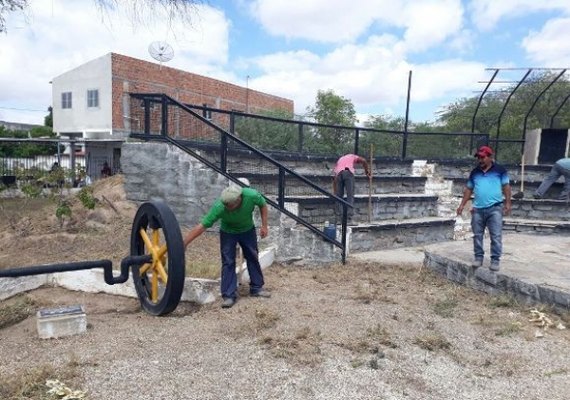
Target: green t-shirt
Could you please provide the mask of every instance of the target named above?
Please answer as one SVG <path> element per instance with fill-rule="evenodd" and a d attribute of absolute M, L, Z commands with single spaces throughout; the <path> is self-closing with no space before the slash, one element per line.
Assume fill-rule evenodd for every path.
<path fill-rule="evenodd" d="M 205 228 L 210 228 L 219 219 L 221 219 L 221 225 L 220 230 L 226 233 L 243 233 L 249 231 L 254 227 L 253 218 L 253 212 L 256 205 L 261 208 L 267 204 L 263 196 L 255 190 L 250 188 L 242 188 L 242 201 L 240 207 L 232 211 L 228 211 L 220 199 L 217 199 L 207 214 L 202 218 L 201 223 Z"/>

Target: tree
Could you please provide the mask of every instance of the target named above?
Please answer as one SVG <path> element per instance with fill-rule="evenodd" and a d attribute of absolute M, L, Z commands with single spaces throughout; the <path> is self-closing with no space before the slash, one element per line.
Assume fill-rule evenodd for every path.
<path fill-rule="evenodd" d="M 28 0 L 0 0 L 0 32 L 4 32 L 6 28 L 5 27 L 5 14 L 12 12 L 21 11 L 29 6 Z"/>
<path fill-rule="evenodd" d="M 53 109 L 50 105 L 48 108 L 48 116 L 47 114 L 44 118 L 44 126 L 48 127 L 53 128 Z"/>
<path fill-rule="evenodd" d="M 526 130 L 550 127 L 552 117 L 558 108 L 562 105 L 554 121 L 554 126 L 566 128 L 570 127 L 570 102 L 562 103 L 570 93 L 570 83 L 567 78 L 563 76 L 554 84 L 538 99 L 539 94 L 555 79 L 557 73 L 548 71 L 531 76 L 513 94 L 502 115 L 501 113 L 510 93 L 515 89 L 516 83 L 512 84 L 501 91 L 493 91 L 486 94 L 481 103 L 475 119 L 474 132 L 489 134 L 491 139 L 511 139 L 522 140 L 526 115 Z M 449 105 L 439 116 L 438 121 L 446 132 L 470 132 L 479 97 L 475 96 L 470 98 L 463 98 Z M 519 143 L 499 143 L 502 161 L 519 161 L 521 147 Z M 537 97 L 538 100 L 531 112 L 531 108 Z"/>
<path fill-rule="evenodd" d="M 331 90 L 319 90 L 316 99 L 314 107 L 307 107 L 307 116 L 319 124 L 334 125 L 340 125 L 349 127 L 353 127 L 357 121 L 356 114 L 352 101 L 336 94 Z M 346 129 L 326 127 L 316 127 L 307 138 L 307 147 L 313 151 L 321 152 L 344 153 L 351 151 L 354 141 L 354 129 Z"/>
<path fill-rule="evenodd" d="M 201 0 L 138 0 L 127 2 L 120 0 L 93 0 L 95 4 L 98 8 L 102 16 L 119 10 L 120 9 L 125 9 L 131 21 L 138 23 L 147 23 L 154 19 L 158 15 L 167 15 L 169 24 L 176 20 L 190 24 L 192 18 L 196 13 L 196 4 L 201 2 Z M 12 12 L 24 11 L 30 7 L 30 0 L 0 0 L 0 32 L 6 32 L 6 24 L 5 15 Z M 162 9 L 163 13 L 159 13 Z"/>

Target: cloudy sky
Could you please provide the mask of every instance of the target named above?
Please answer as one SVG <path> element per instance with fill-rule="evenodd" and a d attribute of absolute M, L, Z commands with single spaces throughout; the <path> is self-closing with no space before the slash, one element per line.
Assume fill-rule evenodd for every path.
<path fill-rule="evenodd" d="M 492 74 L 485 68 L 570 67 L 570 0 L 312 0 L 213 0 L 201 2 L 196 8 L 191 23 L 178 21 L 170 24 L 160 17 L 137 25 L 127 9 L 102 14 L 93 0 L 32 0 L 27 12 L 6 15 L 8 33 L 0 35 L 0 120 L 41 123 L 51 102 L 51 78 L 111 51 L 155 62 L 148 54 L 148 45 L 155 40 L 166 41 L 173 46 L 176 56 L 166 65 L 292 99 L 297 113 L 304 114 L 308 105 L 313 105 L 317 91 L 329 89 L 352 101 L 361 119 L 370 114 L 404 115 L 409 71 L 412 71 L 410 117 L 415 122 L 432 120 L 442 106 L 462 97 L 476 95 Z M 504 80 L 519 80 L 526 71 L 511 71 L 498 76 Z M 135 0 L 120 0 L 128 4 Z"/>

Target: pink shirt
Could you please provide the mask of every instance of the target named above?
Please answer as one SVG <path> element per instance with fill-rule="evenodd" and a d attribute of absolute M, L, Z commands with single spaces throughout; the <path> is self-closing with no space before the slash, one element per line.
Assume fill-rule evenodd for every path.
<path fill-rule="evenodd" d="M 360 157 L 356 155 L 352 154 L 348 154 L 339 158 L 334 169 L 334 172 L 335 176 L 340 172 L 345 169 L 348 168 L 351 172 L 351 173 L 355 174 L 354 164 Z"/>

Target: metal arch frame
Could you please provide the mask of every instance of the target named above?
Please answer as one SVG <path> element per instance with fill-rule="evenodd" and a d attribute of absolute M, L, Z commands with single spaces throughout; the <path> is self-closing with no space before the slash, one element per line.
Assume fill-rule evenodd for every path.
<path fill-rule="evenodd" d="M 554 113 L 551 118 L 550 124 L 550 128 L 553 128 L 554 120 L 557 115 L 566 103 L 570 98 L 570 94 L 568 94 L 557 109 Z"/>
<path fill-rule="evenodd" d="M 522 143 L 521 154 L 524 153 L 524 144 L 526 140 L 526 135 L 528 118 L 536 105 L 540 99 L 566 72 L 569 68 L 488 68 L 485 70 L 494 71 L 493 75 L 489 81 L 480 83 L 487 83 L 487 85 L 480 95 L 478 103 L 473 115 L 471 131 L 474 134 L 475 122 L 483 97 L 488 91 L 489 87 L 493 84 L 498 72 L 508 70 L 527 70 L 526 74 L 524 75 L 511 92 L 507 98 L 499 115 L 497 122 L 497 136 L 492 140 L 495 144 L 495 152 L 498 153 L 499 142 L 501 123 L 504 112 L 509 103 L 511 98 L 533 71 L 542 70 L 553 71 L 558 70 L 562 71 L 536 96 L 533 103 L 527 112 L 524 119 L 522 139 L 517 141 Z M 551 118 L 550 127 L 552 127 L 555 117 L 570 98 L 570 93 L 558 107 Z"/>
<path fill-rule="evenodd" d="M 533 70 L 532 68 L 529 68 L 525 75 L 523 77 L 517 84 L 516 86 L 511 92 L 508 96 L 499 115 L 497 122 L 497 129 L 496 140 L 494 145 L 495 149 L 495 154 L 499 153 L 498 152 L 500 132 L 501 123 L 504 112 L 509 103 L 511 98 L 518 89 L 523 83 Z"/>
<path fill-rule="evenodd" d="M 529 110 L 525 116 L 523 127 L 523 138 L 522 136 L 523 144 L 525 140 L 526 142 L 527 121 L 530 114 L 534 108 L 538 101 L 558 79 L 564 75 L 567 70 L 568 69 L 562 69 L 562 70 L 539 94 L 535 99 Z M 521 154 L 525 153 L 524 152 L 524 144 L 521 150 Z"/>

